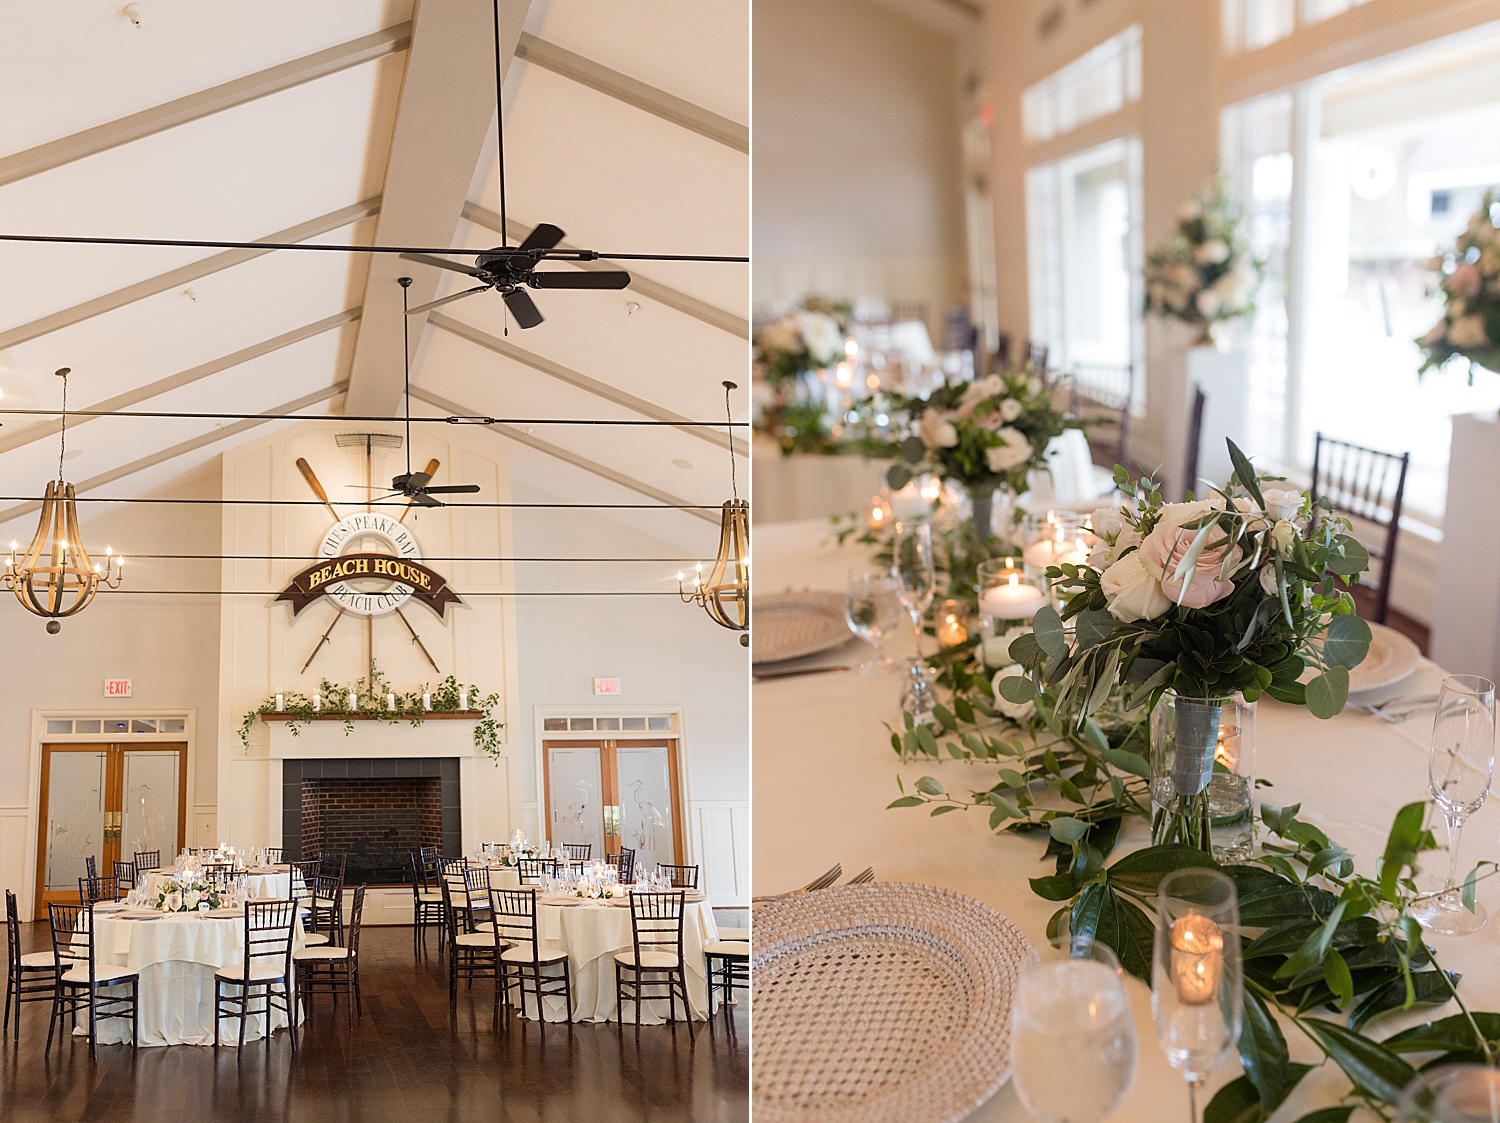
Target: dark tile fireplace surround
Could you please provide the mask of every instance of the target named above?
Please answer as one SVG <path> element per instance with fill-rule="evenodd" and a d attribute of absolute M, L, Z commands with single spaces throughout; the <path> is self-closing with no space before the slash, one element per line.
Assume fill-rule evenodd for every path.
<path fill-rule="evenodd" d="M 446 856 L 462 852 L 460 805 L 459 762 L 457 758 L 337 758 L 283 760 L 282 815 L 284 857 L 288 860 L 313 857 L 319 850 L 347 852 L 346 884 L 394 885 L 410 883 L 408 853 L 423 845 L 439 846 Z"/>

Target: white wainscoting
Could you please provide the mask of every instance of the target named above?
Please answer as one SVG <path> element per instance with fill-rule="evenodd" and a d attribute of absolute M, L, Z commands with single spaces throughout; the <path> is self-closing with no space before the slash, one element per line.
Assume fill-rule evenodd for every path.
<path fill-rule="evenodd" d="M 692 800 L 688 812 L 691 831 L 690 850 L 702 868 L 703 887 L 715 907 L 743 907 L 749 904 L 750 869 L 749 864 L 750 804 L 746 800 Z"/>
<path fill-rule="evenodd" d="M 33 907 L 33 893 L 28 892 L 27 866 L 28 848 L 28 806 L 0 806 L 0 888 L 9 889 L 17 894 L 19 911 L 23 920 L 29 918 Z"/>

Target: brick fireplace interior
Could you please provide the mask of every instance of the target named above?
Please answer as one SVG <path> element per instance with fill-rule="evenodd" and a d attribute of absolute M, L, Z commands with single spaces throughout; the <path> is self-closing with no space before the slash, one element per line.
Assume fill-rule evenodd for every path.
<path fill-rule="evenodd" d="M 347 853 L 346 884 L 395 885 L 410 883 L 409 854 L 422 846 L 436 846 L 449 856 L 460 852 L 458 760 L 439 757 L 283 761 L 283 846 L 287 857 L 311 858 L 321 850 Z"/>

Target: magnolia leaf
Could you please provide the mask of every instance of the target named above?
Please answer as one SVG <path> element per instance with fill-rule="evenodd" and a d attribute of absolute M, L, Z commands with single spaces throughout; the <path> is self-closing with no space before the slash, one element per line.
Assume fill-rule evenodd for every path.
<path fill-rule="evenodd" d="M 1274 1017 L 1258 994 L 1247 988 L 1244 995 L 1244 1019 L 1238 1043 L 1238 1051 L 1246 1075 L 1256 1087 L 1262 1105 L 1277 1103 L 1283 1094 L 1288 1075 L 1289 1055 L 1286 1040 Z"/>
<path fill-rule="evenodd" d="M 1185 868 L 1217 868 L 1211 856 L 1192 846 L 1176 844 L 1143 848 L 1123 857 L 1107 870 L 1109 882 L 1139 892 L 1154 893 L 1161 879 L 1168 873 Z"/>
<path fill-rule="evenodd" d="M 1066 656 L 1068 649 L 1064 625 L 1056 610 L 1049 606 L 1044 606 L 1034 617 L 1032 634 L 1039 647 L 1051 658 L 1058 659 Z"/>
<path fill-rule="evenodd" d="M 1350 1029 L 1360 1030 L 1369 1022 L 1383 1013 L 1406 1008 L 1406 979 L 1398 977 L 1371 993 L 1351 1014 L 1348 1023 Z M 1448 1002 L 1453 995 L 1448 983 L 1438 971 L 1411 972 L 1413 1006 L 1440 1006 Z M 1455 989 L 1462 975 L 1450 971 L 1448 977 Z M 1467 1042 L 1469 1048 L 1475 1044 L 1471 1030 Z M 1463 1028 L 1469 1028 L 1466 1020 Z"/>
<path fill-rule="evenodd" d="M 1340 1006 L 1347 1007 L 1353 1000 L 1354 993 L 1351 973 L 1342 955 L 1335 949 L 1329 948 L 1322 965 L 1322 971 L 1324 980 L 1339 1002 Z"/>
<path fill-rule="evenodd" d="M 1342 1026 L 1316 1018 L 1308 1018 L 1301 1023 L 1317 1036 L 1334 1061 L 1355 1084 L 1383 1103 L 1394 1105 L 1399 1098 L 1401 1090 L 1415 1075 L 1415 1071 L 1390 1049 Z"/>
<path fill-rule="evenodd" d="M 1327 720 L 1340 713 L 1347 699 L 1349 679 L 1348 668 L 1341 666 L 1334 666 L 1312 680 L 1306 686 L 1307 709 L 1317 718 Z M 1356 619 L 1351 617 L 1342 617 L 1338 619 Z"/>
<path fill-rule="evenodd" d="M 900 464 L 894 464 L 886 471 L 886 483 L 894 491 L 898 491 L 905 487 L 912 479 L 912 474 L 908 468 Z"/>
<path fill-rule="evenodd" d="M 1322 648 L 1324 660 L 1334 666 L 1351 669 L 1359 665 L 1366 657 L 1372 638 L 1371 628 L 1364 620 L 1354 615 L 1340 615 L 1333 618 L 1328 627 Z"/>
<path fill-rule="evenodd" d="M 1035 894 L 1048 901 L 1066 901 L 1071 899 L 1077 890 L 1074 878 L 1070 872 L 1051 876 L 1029 879 L 1030 887 Z"/>
<path fill-rule="evenodd" d="M 1336 930 L 1341 920 L 1346 907 L 1345 902 L 1339 901 L 1325 922 L 1305 940 L 1301 946 L 1275 971 L 1274 977 L 1278 979 L 1293 979 L 1302 972 L 1322 963 L 1329 951 Z"/>
<path fill-rule="evenodd" d="M 1262 1104 L 1259 1090 L 1248 1076 L 1242 1076 L 1227 1084 L 1216 1093 L 1204 1111 L 1203 1117 L 1204 1123 L 1264 1123 L 1269 1114 Z"/>
<path fill-rule="evenodd" d="M 1002 698 L 1016 705 L 1020 705 L 1033 700 L 1036 696 L 1036 691 L 1030 679 L 1022 675 L 1010 675 L 999 679 L 998 690 Z"/>
<path fill-rule="evenodd" d="M 1475 1037 L 1474 1028 L 1465 1014 L 1459 1013 L 1443 1019 L 1418 1026 L 1395 1035 L 1384 1042 L 1385 1047 L 1394 1053 L 1479 1050 L 1480 1046 Z M 1475 1011 L 1471 1016 L 1483 1036 L 1490 1040 L 1500 1039 L 1500 1013 Z"/>

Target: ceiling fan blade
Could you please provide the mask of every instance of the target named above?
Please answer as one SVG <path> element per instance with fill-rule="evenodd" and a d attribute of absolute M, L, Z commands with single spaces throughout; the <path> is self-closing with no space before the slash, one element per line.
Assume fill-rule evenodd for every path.
<path fill-rule="evenodd" d="M 520 250 L 544 250 L 553 248 L 564 238 L 565 234 L 560 228 L 548 223 L 541 223 L 533 229 L 519 247 Z"/>
<path fill-rule="evenodd" d="M 422 488 L 422 494 L 448 494 L 477 493 L 481 491 L 480 485 L 467 484 L 469 485 L 446 485 Z"/>
<path fill-rule="evenodd" d="M 529 282 L 540 288 L 557 289 L 622 289 L 628 286 L 631 280 L 630 273 L 623 271 L 538 271 L 530 275 Z"/>
<path fill-rule="evenodd" d="M 432 498 L 425 492 L 419 492 L 413 498 L 413 502 L 417 505 L 425 507 L 441 507 L 445 505 L 437 500 Z"/>
<path fill-rule="evenodd" d="M 420 489 L 425 487 L 432 479 L 431 474 L 426 472 L 417 472 L 398 475 L 392 479 L 391 488 L 398 491 Z"/>
<path fill-rule="evenodd" d="M 504 300 L 519 327 L 525 329 L 534 327 L 542 323 L 544 318 L 528 294 L 518 289 L 504 295 Z"/>
<path fill-rule="evenodd" d="M 489 290 L 492 286 L 482 285 L 423 304 L 407 310 L 407 316 L 414 315 L 429 311 L 473 294 Z"/>
<path fill-rule="evenodd" d="M 417 261 L 432 266 L 465 273 L 472 276 L 479 277 L 483 275 L 479 270 L 471 266 L 463 265 L 430 254 L 409 252 L 399 255 L 403 259 Z"/>

